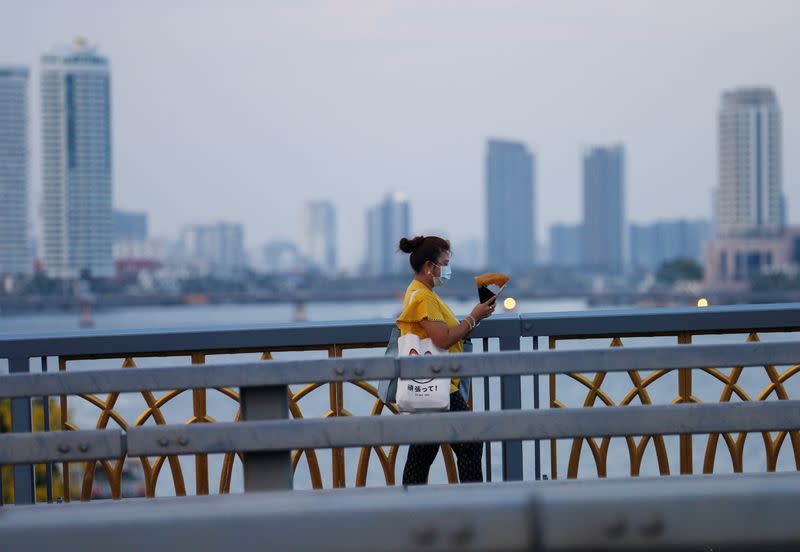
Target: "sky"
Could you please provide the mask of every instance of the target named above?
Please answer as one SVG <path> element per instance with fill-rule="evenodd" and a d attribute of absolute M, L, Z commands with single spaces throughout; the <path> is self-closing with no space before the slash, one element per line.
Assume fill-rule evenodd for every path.
<path fill-rule="evenodd" d="M 185 224 L 220 220 L 241 222 L 251 250 L 272 239 L 287 238 L 303 244 L 306 200 L 331 199 L 337 209 L 339 254 L 344 268 L 356 268 L 366 249 L 366 209 L 394 190 L 410 195 L 413 232 L 443 231 L 458 251 L 458 241 L 485 236 L 484 161 L 487 137 L 523 140 L 535 154 L 536 224 L 539 241 L 545 241 L 551 223 L 579 221 L 582 212 L 581 153 L 589 145 L 622 143 L 626 149 L 626 211 L 629 222 L 711 216 L 711 191 L 716 181 L 716 118 L 722 90 L 743 86 L 770 86 L 776 91 L 783 113 L 783 183 L 790 221 L 800 222 L 800 77 L 795 60 L 800 48 L 800 2 L 793 0 L 592 1 L 430 0 L 154 1 L 2 0 L 0 7 L 0 62 L 31 67 L 30 162 L 32 212 L 40 205 L 39 56 L 53 47 L 83 35 L 111 60 L 115 207 L 149 213 L 151 234 L 172 239 Z"/>

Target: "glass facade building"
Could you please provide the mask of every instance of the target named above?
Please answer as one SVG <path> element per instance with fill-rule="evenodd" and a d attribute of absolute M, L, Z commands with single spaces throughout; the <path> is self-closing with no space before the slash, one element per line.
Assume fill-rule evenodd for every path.
<path fill-rule="evenodd" d="M 49 276 L 59 278 L 75 278 L 85 274 L 95 277 L 110 277 L 114 275 L 113 255 L 111 107 L 110 74 L 108 60 L 82 40 L 78 40 L 69 48 L 55 50 L 42 56 L 41 80 L 42 167 L 43 189 L 42 212 L 43 233 L 42 240 L 44 269 Z"/>

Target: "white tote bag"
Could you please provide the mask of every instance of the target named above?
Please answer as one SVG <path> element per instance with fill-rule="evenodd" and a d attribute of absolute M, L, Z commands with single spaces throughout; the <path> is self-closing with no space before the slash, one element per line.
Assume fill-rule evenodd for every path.
<path fill-rule="evenodd" d="M 397 384 L 396 403 L 400 411 L 406 412 L 447 411 L 450 405 L 450 378 L 442 378 L 408 379 L 399 378 Z M 429 338 L 421 339 L 413 333 L 409 333 L 398 338 L 398 350 L 399 356 L 409 356 L 443 354 L 447 354 L 447 351 L 436 347 Z"/>

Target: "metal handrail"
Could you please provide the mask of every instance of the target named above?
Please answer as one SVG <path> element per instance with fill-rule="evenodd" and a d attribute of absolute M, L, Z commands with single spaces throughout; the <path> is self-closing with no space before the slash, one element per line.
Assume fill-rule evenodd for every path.
<path fill-rule="evenodd" d="M 791 430 L 800 428 L 800 401 L 784 401 L 741 404 L 628 407 L 607 408 L 597 412 L 582 408 L 541 411 L 491 412 L 426 416 L 422 425 L 419 418 L 406 417 L 225 423 L 211 425 L 143 427 L 128 428 L 127 436 L 118 430 L 0 436 L 0 463 L 11 464 L 120 457 L 125 452 L 133 455 L 209 453 L 235 451 L 254 451 L 459 441 L 498 441 L 598 436 L 680 434 L 744 431 Z M 616 372 L 637 369 L 671 369 L 699 366 L 785 364 L 800 359 L 800 342 L 645 348 L 518 352 L 434 357 L 338 359 L 223 365 L 69 373 L 0 376 L 0 397 L 27 397 L 37 395 L 132 391 L 194 387 L 236 386 L 244 389 L 277 389 L 277 397 L 286 396 L 286 386 L 292 383 L 450 375 L 483 376 L 592 372 Z"/>
<path fill-rule="evenodd" d="M 192 329 L 161 329 L 40 333 L 0 336 L 0 358 L 66 355 L 71 356 L 92 356 L 123 353 L 129 354 L 203 350 L 230 350 L 335 344 L 385 343 L 394 324 L 393 320 L 362 320 L 360 321 L 232 326 Z M 473 339 L 512 335 L 519 337 L 532 336 L 659 335 L 681 332 L 690 333 L 748 331 L 787 331 L 800 329 L 800 302 L 786 304 L 726 306 L 701 308 L 687 307 L 663 309 L 621 309 L 571 312 L 534 313 L 496 315 L 484 321 L 470 334 Z"/>
<path fill-rule="evenodd" d="M 68 361 L 75 359 L 124 358 L 133 365 L 132 357 L 192 354 L 193 362 L 203 362 L 205 355 L 259 351 L 268 359 L 268 351 L 324 349 L 333 357 L 346 348 L 379 347 L 385 344 L 393 324 L 390 320 L 224 327 L 185 330 L 181 329 L 75 332 L 0 336 L 0 359 L 8 359 L 9 371 L 15 375 L 30 372 L 30 359 L 40 357 L 45 368 L 48 356 L 58 356 L 59 368 L 64 370 Z M 499 315 L 485 321 L 470 336 L 483 340 L 483 352 L 487 351 L 489 338 L 499 338 L 499 350 L 518 350 L 524 338 L 532 338 L 534 350 L 538 348 L 539 337 L 549 336 L 551 349 L 558 339 L 614 337 L 616 346 L 621 336 L 678 335 L 678 343 L 690 343 L 692 334 L 750 332 L 748 339 L 757 340 L 756 332 L 800 331 L 800 304 L 789 304 L 698 308 L 652 309 L 621 309 L 578 312 Z M 341 386 L 339 382 L 386 378 L 396 375 L 478 375 L 480 362 L 498 362 L 501 391 L 501 406 L 504 410 L 521 408 L 520 375 L 532 373 L 534 409 L 539 407 L 539 374 L 550 373 L 551 407 L 560 406 L 553 397 L 555 374 L 575 374 L 582 371 L 600 372 L 605 362 L 613 362 L 606 371 L 647 370 L 647 359 L 615 356 L 606 358 L 607 350 L 581 351 L 592 358 L 541 356 L 534 368 L 528 365 L 529 361 L 510 353 L 495 360 L 486 357 L 473 361 L 464 356 L 438 364 L 439 373 L 424 363 L 405 359 L 382 364 L 381 372 L 371 368 L 369 374 L 357 367 L 363 359 L 338 360 L 324 368 L 324 381 Z M 13 432 L 31 432 L 31 392 L 19 390 L 20 380 L 2 380 L 0 394 L 13 381 L 11 403 Z M 738 358 L 716 366 L 739 366 L 756 357 L 759 365 L 797 362 L 796 358 L 759 356 L 763 351 L 755 344 L 725 347 Z M 105 378 L 104 374 L 61 373 L 65 379 L 51 380 L 52 390 L 40 393 L 44 397 L 62 395 L 62 408 L 66 409 L 65 397 L 76 389 L 92 389 L 79 381 L 87 377 Z M 292 368 L 292 377 L 300 377 L 306 369 L 271 360 L 269 371 L 262 364 L 250 366 L 251 379 L 247 385 L 274 385 L 277 370 Z M 680 368 L 681 402 L 691 399 L 690 367 L 711 367 L 711 363 L 693 363 L 675 354 L 678 348 L 665 348 L 664 358 L 680 359 L 680 365 L 663 364 L 661 369 Z M 506 479 L 522 479 L 522 451 L 520 442 L 506 441 L 502 447 L 503 475 Z M 16 466 L 14 479 L 15 499 L 19 502 L 32 502 L 34 493 L 32 466 Z M 195 364 L 191 372 L 182 372 L 181 383 L 164 387 L 148 386 L 147 391 L 159 388 L 208 389 L 198 378 L 206 370 Z M 115 372 L 129 379 L 134 390 L 142 390 L 146 385 L 128 370 Z M 692 443 L 681 437 L 681 466 L 690 465 L 691 457 L 684 455 Z M 564 369 L 547 372 L 545 358 L 550 365 L 560 358 Z M 539 440 L 535 445 L 536 478 L 540 476 Z M 491 476 L 490 449 L 486 446 L 487 475 Z M 487 375 L 483 386 L 488 401 Z M 208 375 L 204 381 L 211 382 L 218 376 Z M 149 369 L 138 368 L 137 373 L 151 373 Z M 747 351 L 758 351 L 754 357 L 747 357 Z M 160 369 L 165 377 L 172 368 Z M 45 400 L 45 414 L 50 404 Z M 313 381 L 304 375 L 303 382 Z M 631 361 L 625 369 L 624 359 Z M 343 374 L 335 373 L 337 365 Z M 786 374 L 795 373 L 794 366 Z"/>
<path fill-rule="evenodd" d="M 797 550 L 800 546 L 800 524 L 796 523 L 796 506 L 800 497 L 800 477 L 795 474 L 762 474 L 731 476 L 687 476 L 655 479 L 545 482 L 373 489 L 367 493 L 342 490 L 281 492 L 181 498 L 167 497 L 147 501 L 97 502 L 80 503 L 67 508 L 17 507 L 0 515 L 0 532 L 8 550 L 49 549 L 56 541 L 63 552 L 95 550 L 113 543 L 114 551 L 131 552 L 152 548 L 209 552 L 222 548 L 244 552 L 264 550 L 267 535 L 270 547 L 284 551 L 328 550 L 346 552 L 375 551 L 458 551 L 462 550 L 560 552 L 603 550 Z"/>
<path fill-rule="evenodd" d="M 0 376 L 0 398 L 29 397 L 49 395 L 72 395 L 82 393 L 131 392 L 197 388 L 240 387 L 389 379 L 399 377 L 488 376 L 563 374 L 587 372 L 623 372 L 633 370 L 675 369 L 697 367 L 757 366 L 796 363 L 800 360 L 800 341 L 759 342 L 724 345 L 695 345 L 691 347 L 666 346 L 633 348 L 602 348 L 575 350 L 512 351 L 474 355 L 454 355 L 398 358 L 382 356 L 376 357 L 283 361 L 196 365 L 189 367 L 185 365 L 129 370 L 108 370 L 30 374 L 16 374 Z"/>
<path fill-rule="evenodd" d="M 174 425 L 130 428 L 124 433 L 118 429 L 63 432 L 0 435 L 0 464 L 21 464 L 118 458 L 124 453 L 134 456 L 173 455 L 207 453 L 281 451 L 324 448 L 363 447 L 391 444 L 428 444 L 433 443 L 552 439 L 604 436 L 658 435 L 795 430 L 800 429 L 800 400 L 750 403 L 610 407 L 596 411 L 580 408 L 530 411 L 476 412 L 407 416 L 228 422 L 214 424 Z"/>

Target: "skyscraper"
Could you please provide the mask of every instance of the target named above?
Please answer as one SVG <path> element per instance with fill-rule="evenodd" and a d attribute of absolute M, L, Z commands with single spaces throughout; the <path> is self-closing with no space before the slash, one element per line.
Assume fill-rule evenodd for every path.
<path fill-rule="evenodd" d="M 781 113 L 775 93 L 769 88 L 750 88 L 724 92 L 718 118 L 719 186 L 717 192 L 716 221 L 718 237 L 743 236 L 762 236 L 778 234 L 783 229 L 785 208 L 782 187 L 782 146 Z"/>
<path fill-rule="evenodd" d="M 28 237 L 28 114 L 28 69 L 21 67 L 0 66 L 0 274 L 29 274 L 31 270 Z"/>
<path fill-rule="evenodd" d="M 624 147 L 619 145 L 610 147 L 592 147 L 583 154 L 583 243 L 582 262 L 588 268 L 607 273 L 620 273 L 624 266 L 626 240 L 625 225 Z"/>
<path fill-rule="evenodd" d="M 368 240 L 366 263 L 367 272 L 372 275 L 399 274 L 410 270 L 407 255 L 400 254 L 398 250 L 399 241 L 403 237 L 410 237 L 411 217 L 409 202 L 405 194 L 396 192 L 386 196 L 383 202 L 369 209 L 367 216 Z"/>
<path fill-rule="evenodd" d="M 108 60 L 82 39 L 77 39 L 70 48 L 56 49 L 41 57 L 42 146 L 43 196 L 42 209 L 43 231 L 43 264 L 48 275 L 59 278 L 76 278 L 86 271 L 93 277 L 112 277 L 114 270 L 112 252 L 113 233 L 112 220 L 112 177 L 110 76 Z"/>
<path fill-rule="evenodd" d="M 488 236 L 487 247 L 488 268 L 493 271 L 507 271 L 530 268 L 535 264 L 535 227 L 534 156 L 523 143 L 503 140 L 490 139 L 487 146 L 486 163 L 486 195 Z"/>
<path fill-rule="evenodd" d="M 306 223 L 307 253 L 308 259 L 313 267 L 325 273 L 332 274 L 336 269 L 336 228 L 335 209 L 331 201 L 309 201 L 306 206 Z"/>

